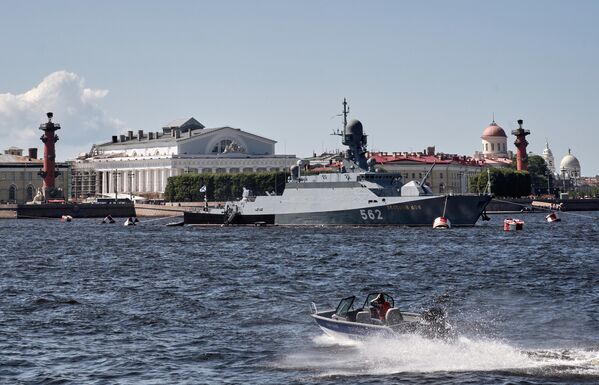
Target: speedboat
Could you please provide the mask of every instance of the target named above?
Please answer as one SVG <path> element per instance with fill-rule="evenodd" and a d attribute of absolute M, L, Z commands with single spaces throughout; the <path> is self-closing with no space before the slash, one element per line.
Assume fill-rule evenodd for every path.
<path fill-rule="evenodd" d="M 335 310 L 318 311 L 316 304 L 312 301 L 311 308 L 311 315 L 322 330 L 328 335 L 335 337 L 343 337 L 353 339 L 360 339 L 375 335 L 390 335 L 416 333 L 431 337 L 442 337 L 448 332 L 449 326 L 446 321 L 445 312 L 439 308 L 432 308 L 422 313 L 403 311 L 396 307 L 394 299 L 389 294 L 376 292 L 369 294 L 361 307 L 354 308 L 356 296 L 347 297 L 342 299 Z M 383 321 L 379 318 L 371 305 L 373 301 L 379 294 L 383 295 L 385 300 L 390 306 L 385 315 Z"/>

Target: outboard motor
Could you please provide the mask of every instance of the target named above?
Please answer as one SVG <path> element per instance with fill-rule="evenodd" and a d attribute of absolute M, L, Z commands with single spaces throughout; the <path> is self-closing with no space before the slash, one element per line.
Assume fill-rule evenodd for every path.
<path fill-rule="evenodd" d="M 432 307 L 422 313 L 422 319 L 428 323 L 428 330 L 432 337 L 445 336 L 449 330 L 449 326 L 446 321 L 446 312 L 442 308 L 438 307 Z"/>

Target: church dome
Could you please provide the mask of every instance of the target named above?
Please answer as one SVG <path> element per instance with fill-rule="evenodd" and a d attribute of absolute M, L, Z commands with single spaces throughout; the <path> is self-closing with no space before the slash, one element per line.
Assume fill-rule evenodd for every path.
<path fill-rule="evenodd" d="M 507 136 L 504 130 L 498 125 L 493 121 L 483 132 L 481 137 L 483 138 L 490 137 L 503 137 L 507 138 Z"/>
<path fill-rule="evenodd" d="M 571 155 L 570 151 L 569 149 L 569 153 L 565 156 L 562 159 L 560 163 L 560 170 L 571 171 L 577 171 L 579 172 L 581 168 L 580 166 L 580 162 L 579 161 L 575 156 Z"/>

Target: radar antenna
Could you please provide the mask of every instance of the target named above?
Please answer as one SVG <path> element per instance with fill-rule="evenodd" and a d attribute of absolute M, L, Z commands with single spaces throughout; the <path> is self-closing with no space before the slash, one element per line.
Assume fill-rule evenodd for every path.
<path fill-rule="evenodd" d="M 334 116 L 343 116 L 343 130 L 345 133 L 345 131 L 347 124 L 347 115 L 349 114 L 350 110 L 349 105 L 346 100 L 346 98 L 345 97 L 342 104 L 343 106 L 343 110 L 342 114 L 336 115 Z M 333 130 L 333 132 L 331 135 L 341 136 L 344 134 L 338 128 L 337 130 Z"/>

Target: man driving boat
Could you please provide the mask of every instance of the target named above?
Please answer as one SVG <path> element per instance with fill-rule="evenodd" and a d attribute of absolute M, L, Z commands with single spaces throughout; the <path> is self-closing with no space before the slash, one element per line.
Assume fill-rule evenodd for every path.
<path fill-rule="evenodd" d="M 379 293 L 375 299 L 370 302 L 371 308 L 371 318 L 377 318 L 384 323 L 385 320 L 385 316 L 387 312 L 391 307 L 389 303 L 385 298 L 383 293 Z"/>

